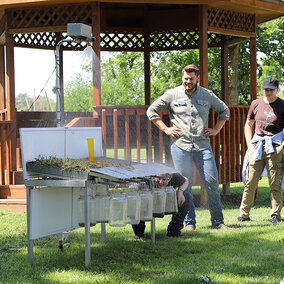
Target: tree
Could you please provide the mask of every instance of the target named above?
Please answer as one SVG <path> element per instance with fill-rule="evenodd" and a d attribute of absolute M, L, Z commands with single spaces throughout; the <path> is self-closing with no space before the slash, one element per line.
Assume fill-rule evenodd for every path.
<path fill-rule="evenodd" d="M 264 78 L 268 76 L 273 76 L 278 78 L 282 83 L 284 80 L 284 40 L 283 42 L 284 34 L 284 17 L 282 17 L 263 24 L 257 27 L 257 47 L 259 52 L 261 52 L 260 62 L 258 70 L 258 74 L 259 82 L 258 87 L 259 93 L 262 93 L 261 86 Z"/>
<path fill-rule="evenodd" d="M 106 62 L 102 62 L 102 66 L 101 70 L 102 80 L 101 100 L 103 105 L 144 105 L 144 67 L 143 54 L 138 52 L 112 52 L 110 58 L 108 58 Z"/>
<path fill-rule="evenodd" d="M 142 52 L 109 52 L 110 56 L 106 60 L 101 62 L 101 100 L 103 105 L 144 105 L 144 61 Z M 188 64 L 192 64 L 199 65 L 199 50 L 181 50 L 177 51 L 151 52 L 151 97 L 152 101 L 162 95 L 167 89 L 172 88 L 181 84 L 181 71 L 184 66 Z M 258 52 L 263 55 L 258 62 L 258 89 L 260 95 L 263 78 L 270 75 L 276 76 L 281 81 L 283 81 L 284 73 L 283 67 L 284 61 L 283 49 L 284 41 L 284 19 L 280 18 L 261 25 L 257 29 L 257 43 Z M 230 92 L 233 97 L 230 102 L 238 104 L 250 104 L 250 57 L 249 42 L 247 41 L 234 47 L 230 50 L 229 67 Z M 74 82 L 68 82 L 66 90 L 65 110 L 72 111 L 91 111 L 92 107 L 92 87 L 91 80 L 85 78 L 81 75 L 76 75 Z M 210 48 L 208 56 L 208 69 L 209 89 L 213 91 L 217 96 L 221 97 L 221 55 L 220 48 Z M 91 64 L 85 68 L 86 73 L 91 72 Z"/>
<path fill-rule="evenodd" d="M 92 111 L 93 102 L 92 87 L 92 81 L 87 75 L 77 73 L 75 76 L 76 77 L 72 80 L 67 82 L 65 90 L 64 106 L 64 110 L 67 111 L 71 112 L 75 112 L 79 111 L 88 112 Z"/>

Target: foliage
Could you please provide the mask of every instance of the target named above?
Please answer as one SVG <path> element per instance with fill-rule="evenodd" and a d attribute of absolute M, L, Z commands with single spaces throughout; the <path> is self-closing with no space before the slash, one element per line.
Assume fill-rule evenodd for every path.
<path fill-rule="evenodd" d="M 101 92 L 102 105 L 144 105 L 144 61 L 142 52 L 110 52 L 109 56 L 106 60 L 101 62 L 102 77 Z M 262 94 L 261 86 L 264 78 L 271 75 L 276 77 L 283 82 L 284 76 L 284 57 L 283 53 L 284 45 L 284 20 L 283 17 L 278 19 L 268 22 L 257 27 L 258 71 L 258 95 Z M 199 50 L 181 50 L 177 51 L 151 52 L 151 99 L 153 101 L 163 94 L 167 89 L 175 87 L 181 84 L 181 71 L 184 66 L 188 64 L 192 64 L 199 65 Z M 82 75 L 77 74 L 74 82 L 68 82 L 66 90 L 65 111 L 76 111 L 80 110 L 85 111 L 92 109 L 91 86 L 91 81 L 86 79 Z M 240 44 L 239 66 L 238 70 L 239 94 L 239 104 L 250 104 L 250 58 L 249 41 Z M 208 72 L 209 88 L 217 95 L 221 98 L 221 55 L 220 48 L 210 48 L 208 56 Z M 85 66 L 85 70 L 90 72 L 92 68 Z M 229 76 L 233 73 L 229 66 Z"/>
<path fill-rule="evenodd" d="M 102 105 L 144 105 L 144 67 L 143 54 L 136 52 L 111 52 L 109 57 L 106 62 L 102 62 L 102 91 Z"/>
<path fill-rule="evenodd" d="M 39 96 L 35 98 L 31 97 L 26 93 L 19 93 L 16 97 L 16 105 L 17 111 L 55 111 L 56 105 L 56 104 L 54 100 L 47 97 L 41 96 Z"/>
<path fill-rule="evenodd" d="M 283 37 L 284 39 L 284 18 L 282 17 L 277 19 L 263 24 L 257 27 L 257 43 L 258 51 L 261 52 L 260 62 L 258 70 L 259 72 L 258 76 L 259 78 L 259 82 L 258 87 L 259 93 L 263 94 L 261 87 L 263 81 L 265 77 L 269 76 L 273 76 L 278 78 L 282 84 L 283 87 L 284 81 L 284 44 Z"/>
<path fill-rule="evenodd" d="M 75 78 L 67 82 L 66 85 L 64 99 L 64 107 L 65 111 L 73 112 L 82 111 L 92 111 L 93 101 L 92 81 L 87 74 L 91 72 L 86 73 L 76 73 Z"/>

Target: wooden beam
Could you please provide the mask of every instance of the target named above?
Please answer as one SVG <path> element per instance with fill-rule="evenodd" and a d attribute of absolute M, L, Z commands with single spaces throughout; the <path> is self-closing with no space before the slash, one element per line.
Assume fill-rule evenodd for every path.
<path fill-rule="evenodd" d="M 240 44 L 241 43 L 249 41 L 249 38 L 237 37 L 239 38 L 234 38 L 230 40 L 224 42 L 224 46 L 229 47 Z"/>
<path fill-rule="evenodd" d="M 235 36 L 247 37 L 247 38 L 251 37 L 255 37 L 256 35 L 256 33 L 241 31 L 229 29 L 222 28 L 210 27 L 207 29 L 211 32 L 219 34 L 223 34 Z"/>
<path fill-rule="evenodd" d="M 95 2 L 93 3 L 92 4 L 92 30 L 93 34 L 96 38 L 96 40 L 92 45 L 94 51 L 93 58 L 93 106 L 100 105 L 101 105 L 101 75 L 100 54 L 100 50 L 101 52 L 100 45 L 100 4 L 99 2 Z M 95 111 L 94 114 L 95 116 Z"/>
<path fill-rule="evenodd" d="M 0 45 L 0 110 L 2 110 L 4 109 L 6 104 L 5 101 L 5 65 L 4 50 L 4 46 L 2 45 Z"/>
<path fill-rule="evenodd" d="M 200 5 L 199 8 L 199 52 L 200 72 L 200 85 L 206 88 L 208 88 L 208 5 Z"/>
<path fill-rule="evenodd" d="M 256 42 L 256 38 L 250 38 L 250 65 L 251 67 L 250 72 L 251 80 L 250 84 L 251 90 L 251 101 L 255 100 L 257 97 L 257 55 Z"/>

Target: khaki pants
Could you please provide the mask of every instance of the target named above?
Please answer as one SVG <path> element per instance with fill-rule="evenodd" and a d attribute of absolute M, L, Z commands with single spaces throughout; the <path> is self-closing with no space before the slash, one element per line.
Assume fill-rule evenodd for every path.
<path fill-rule="evenodd" d="M 283 158 L 282 156 L 283 146 L 279 146 L 274 148 L 275 152 L 268 155 L 263 149 L 262 160 L 255 160 L 253 157 L 253 151 L 250 151 L 249 156 L 249 165 L 247 170 L 246 183 L 243 194 L 240 209 L 240 217 L 248 218 L 250 210 L 253 205 L 254 201 L 255 193 L 257 186 L 264 168 L 266 165 L 269 183 L 270 187 L 271 205 L 271 209 L 270 213 L 271 217 L 275 216 L 281 221 L 282 198 L 281 181 L 282 176 Z"/>

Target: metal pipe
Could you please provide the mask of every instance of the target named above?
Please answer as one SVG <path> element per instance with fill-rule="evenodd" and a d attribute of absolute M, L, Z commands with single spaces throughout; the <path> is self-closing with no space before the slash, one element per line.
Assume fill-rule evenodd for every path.
<path fill-rule="evenodd" d="M 71 42 L 74 40 L 70 38 L 68 39 L 63 39 L 58 42 L 56 46 L 55 56 L 56 70 L 56 85 L 54 91 L 54 92 L 56 95 L 56 123 L 57 127 L 61 127 L 61 121 L 62 117 L 61 112 L 61 105 L 60 82 L 60 56 L 59 52 L 60 50 L 60 46 L 65 42 Z"/>

